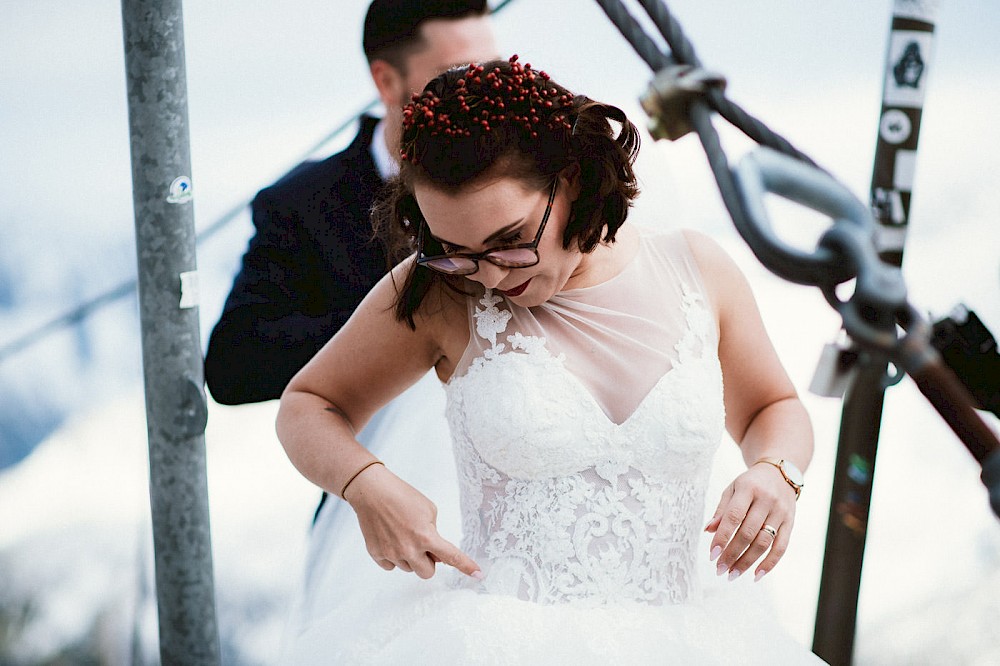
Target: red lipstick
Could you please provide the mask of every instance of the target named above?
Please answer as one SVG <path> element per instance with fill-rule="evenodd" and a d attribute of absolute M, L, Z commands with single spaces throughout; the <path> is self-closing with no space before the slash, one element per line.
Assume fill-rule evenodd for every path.
<path fill-rule="evenodd" d="M 529 279 L 520 285 L 509 290 L 499 290 L 508 298 L 520 296 L 526 289 L 531 281 L 530 277 Z"/>

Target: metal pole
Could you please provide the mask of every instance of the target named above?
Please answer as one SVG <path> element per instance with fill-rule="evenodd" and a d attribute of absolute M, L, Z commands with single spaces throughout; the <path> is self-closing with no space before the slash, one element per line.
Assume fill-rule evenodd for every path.
<path fill-rule="evenodd" d="M 161 662 L 166 665 L 216 665 L 221 660 L 216 619 L 208 502 L 204 431 L 207 418 L 197 304 L 197 283 L 182 15 L 180 0 L 121 0 L 127 82 L 140 309 L 150 467 L 150 483 Z"/>
<path fill-rule="evenodd" d="M 887 369 L 885 360 L 873 359 L 862 368 L 845 397 L 832 494 L 812 651 L 834 666 L 850 665 L 853 653 L 861 575 Z M 901 267 L 909 211 L 918 138 L 938 0 L 895 0 L 886 59 L 882 104 L 871 189 L 871 203 L 879 223 L 878 248 L 883 261 Z M 893 323 L 875 321 L 872 315 L 873 326 L 892 329 Z"/>
<path fill-rule="evenodd" d="M 817 655 L 833 666 L 847 666 L 852 661 L 860 585 L 874 470 L 884 397 L 883 383 L 887 367 L 885 360 L 872 360 L 862 366 L 845 396 L 838 445 L 812 650 Z"/>

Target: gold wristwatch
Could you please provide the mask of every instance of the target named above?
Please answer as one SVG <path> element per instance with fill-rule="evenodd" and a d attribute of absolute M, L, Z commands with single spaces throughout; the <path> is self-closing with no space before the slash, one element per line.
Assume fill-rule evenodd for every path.
<path fill-rule="evenodd" d="M 766 463 L 776 467 L 780 472 L 787 483 L 794 489 L 796 496 L 796 501 L 799 497 L 804 484 L 804 476 L 800 469 L 792 462 L 784 459 L 774 458 L 762 458 L 753 464 Z"/>

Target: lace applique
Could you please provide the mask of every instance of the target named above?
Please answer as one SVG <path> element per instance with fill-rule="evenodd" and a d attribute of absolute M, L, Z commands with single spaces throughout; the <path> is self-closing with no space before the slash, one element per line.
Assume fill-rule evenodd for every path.
<path fill-rule="evenodd" d="M 489 340 L 493 349 L 498 353 L 502 350 L 502 345 L 497 350 L 497 335 L 505 330 L 512 315 L 509 310 L 501 310 L 496 307 L 504 299 L 493 295 L 492 290 L 487 289 L 479 302 L 486 307 L 481 309 L 477 307 L 475 311 L 476 329 L 478 334 L 485 339 Z"/>
<path fill-rule="evenodd" d="M 542 353 L 545 348 L 545 338 L 536 336 L 526 336 L 519 332 L 507 337 L 507 339 L 511 344 L 512 349 L 521 350 L 529 354 L 535 354 Z M 562 359 L 565 355 L 560 355 L 558 358 Z"/>
<path fill-rule="evenodd" d="M 487 361 L 494 360 L 507 350 L 506 344 L 498 341 L 498 336 L 505 331 L 513 315 L 509 310 L 497 308 L 497 305 L 503 302 L 503 298 L 493 295 L 492 289 L 486 289 L 484 295 L 479 301 L 485 308 L 476 307 L 473 315 L 476 322 L 476 331 L 479 336 L 490 342 L 490 347 L 484 350 L 482 357 L 474 360 L 471 367 L 479 367 Z M 518 351 L 534 357 L 548 357 L 560 363 L 565 360 L 564 354 L 554 357 L 549 356 L 544 336 L 527 336 L 519 332 L 507 336 L 506 341 L 511 345 L 510 351 Z"/>
<path fill-rule="evenodd" d="M 715 324 L 714 318 L 705 305 L 702 295 L 692 290 L 686 283 L 681 283 L 682 301 L 681 306 L 689 325 L 688 329 L 674 347 L 678 354 L 678 363 L 682 364 L 695 358 L 708 345 L 709 335 Z"/>
<path fill-rule="evenodd" d="M 457 585 L 475 585 L 485 593 L 510 595 L 540 603 L 636 601 L 655 604 L 691 601 L 698 592 L 694 555 L 704 509 L 704 492 L 713 455 L 720 441 L 723 427 L 721 372 L 712 344 L 714 320 L 697 291 L 684 287 L 682 308 L 687 325 L 675 346 L 678 359 L 624 424 L 613 423 L 566 367 L 563 354 L 552 355 L 545 337 L 514 331 L 502 338 L 513 316 L 488 289 L 473 312 L 476 333 L 490 344 L 462 375 L 449 382 L 447 415 L 452 430 L 462 498 L 463 549 L 482 566 L 487 578 L 476 585 L 460 577 Z"/>

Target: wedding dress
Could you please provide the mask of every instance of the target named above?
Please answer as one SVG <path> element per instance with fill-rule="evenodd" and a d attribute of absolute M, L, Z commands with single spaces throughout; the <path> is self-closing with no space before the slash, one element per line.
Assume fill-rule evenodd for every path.
<path fill-rule="evenodd" d="M 358 528 L 334 534 L 324 551 L 329 566 L 304 591 L 311 601 L 289 630 L 283 664 L 782 664 L 819 662 L 744 596 L 702 590 L 704 571 L 714 567 L 697 547 L 705 517 L 705 489 L 724 426 L 722 374 L 717 354 L 717 324 L 683 233 L 659 234 L 643 231 L 638 251 L 622 272 L 597 286 L 562 291 L 540 307 L 522 308 L 483 288 L 469 298 L 470 344 L 444 391 L 454 458 L 460 494 L 461 548 L 479 564 L 486 577 L 480 582 L 441 565 L 429 582 L 401 572 L 385 572 L 367 558 Z M 410 445 L 420 447 L 418 432 L 409 433 Z"/>

